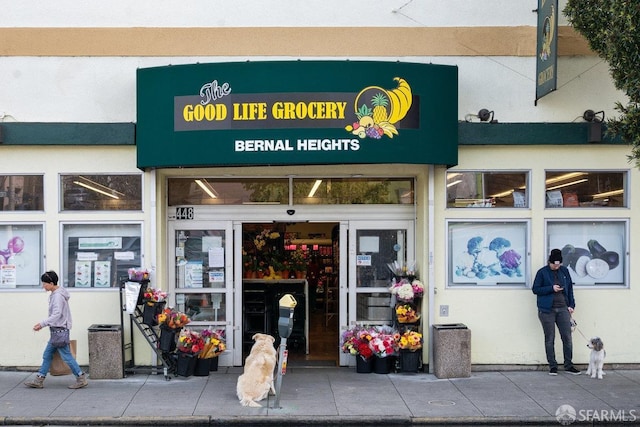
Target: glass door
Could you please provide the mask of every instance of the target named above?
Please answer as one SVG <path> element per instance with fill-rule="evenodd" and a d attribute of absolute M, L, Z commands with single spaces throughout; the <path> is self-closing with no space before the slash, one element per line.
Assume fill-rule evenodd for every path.
<path fill-rule="evenodd" d="M 348 235 L 348 264 L 349 268 L 348 281 L 348 325 L 343 325 L 343 329 L 355 325 L 391 325 L 393 305 L 389 288 L 391 284 L 392 275 L 388 265 L 396 261 L 402 265 L 415 260 L 414 227 L 414 221 L 350 221 Z M 355 362 L 349 359 L 349 355 L 343 354 L 341 358 L 341 366 Z"/>
<path fill-rule="evenodd" d="M 233 311 L 233 253 L 232 222 L 187 222 L 177 221 L 169 223 L 169 305 L 189 315 L 191 321 L 188 327 L 198 331 L 210 327 L 224 331 L 228 350 L 220 355 L 222 365 L 231 365 L 235 348 L 232 329 Z"/>

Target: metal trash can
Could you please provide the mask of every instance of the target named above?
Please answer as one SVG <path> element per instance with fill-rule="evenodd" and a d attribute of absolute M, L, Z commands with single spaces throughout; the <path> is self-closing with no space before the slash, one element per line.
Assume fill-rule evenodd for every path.
<path fill-rule="evenodd" d="M 433 324 L 433 351 L 434 373 L 437 378 L 462 378 L 471 376 L 471 331 L 463 324 L 460 323 L 456 324 Z"/>
<path fill-rule="evenodd" d="M 101 324 L 93 324 L 88 329 L 89 363 L 89 373 L 90 379 L 120 379 L 124 377 L 124 367 L 122 357 L 122 329 L 121 325 Z"/>

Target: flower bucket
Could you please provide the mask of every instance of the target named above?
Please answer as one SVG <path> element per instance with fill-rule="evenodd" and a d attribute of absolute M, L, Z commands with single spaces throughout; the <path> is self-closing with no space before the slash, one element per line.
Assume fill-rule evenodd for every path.
<path fill-rule="evenodd" d="M 160 330 L 159 345 L 159 349 L 164 352 L 171 352 L 176 349 L 176 330 L 167 328 L 165 327 L 161 327 Z"/>
<path fill-rule="evenodd" d="M 400 366 L 401 372 L 409 372 L 414 373 L 418 372 L 419 367 L 420 363 L 420 353 L 419 349 L 414 351 L 402 349 L 400 351 Z"/>
<path fill-rule="evenodd" d="M 374 362 L 373 371 L 378 374 L 388 374 L 390 371 L 390 358 L 388 357 L 377 357 L 377 356 L 373 358 Z"/>
<path fill-rule="evenodd" d="M 210 371 L 211 361 L 212 363 L 213 358 L 201 358 L 197 357 L 196 360 L 194 372 L 195 377 L 196 376 L 208 376 Z"/>
<path fill-rule="evenodd" d="M 158 325 L 157 316 L 162 310 L 166 302 L 145 302 L 143 308 L 143 321 L 142 323 L 152 327 Z"/>
<path fill-rule="evenodd" d="M 218 357 L 214 357 L 209 360 L 211 360 L 210 365 L 210 369 L 209 367 L 210 372 L 217 371 L 218 371 Z"/>
<path fill-rule="evenodd" d="M 177 357 L 177 365 L 176 374 L 179 376 L 188 377 L 194 374 L 196 365 L 197 357 L 192 354 L 182 352 L 178 352 Z"/>
<path fill-rule="evenodd" d="M 359 373 L 370 373 L 373 371 L 374 363 L 374 359 L 373 357 L 366 359 L 365 359 L 359 355 L 356 355 L 356 372 Z"/>

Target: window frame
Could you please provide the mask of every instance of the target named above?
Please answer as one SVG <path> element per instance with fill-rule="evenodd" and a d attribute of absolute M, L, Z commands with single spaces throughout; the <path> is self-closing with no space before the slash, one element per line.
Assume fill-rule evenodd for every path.
<path fill-rule="evenodd" d="M 520 170 L 522 169 L 505 170 L 468 169 L 460 170 L 445 170 L 445 190 L 444 194 L 445 200 L 446 209 L 484 208 L 515 209 L 531 209 L 531 190 L 532 169 Z M 487 197 L 474 198 L 467 199 L 465 198 L 456 199 L 452 202 L 449 201 L 449 188 L 455 181 L 448 183 L 451 174 L 482 174 L 482 185 L 484 188 L 485 182 L 485 175 L 497 175 L 501 174 L 505 175 L 524 174 L 525 188 L 521 190 L 524 192 L 523 201 L 524 199 L 524 206 L 515 206 L 515 199 L 514 206 L 500 206 L 495 204 L 495 199 L 501 197 L 506 197 L 516 193 L 516 187 Z M 462 200 L 466 205 L 462 206 L 456 206 L 455 200 Z M 456 175 L 451 178 L 455 178 Z"/>
<path fill-rule="evenodd" d="M 45 253 L 46 244 L 45 239 L 45 222 L 14 222 L 2 221 L 0 224 L 0 233 L 4 231 L 2 227 L 11 227 L 18 226 L 34 229 L 30 231 L 40 232 L 38 238 L 40 247 L 38 257 L 38 265 L 34 267 L 30 262 L 27 263 L 30 276 L 29 280 L 34 281 L 34 284 L 18 285 L 17 281 L 19 280 L 18 273 L 19 265 L 16 266 L 15 276 L 16 286 L 7 286 L 5 280 L 10 280 L 11 272 L 6 272 L 7 278 L 0 265 L 0 292 L 6 291 L 27 290 L 41 290 L 40 275 L 44 270 L 46 254 Z M 30 251 L 23 252 L 21 250 L 19 255 L 30 254 Z M 7 233 L 13 234 L 13 229 Z M 8 246 L 6 250 L 11 250 Z M 9 246 L 9 240 L 6 245 Z"/>
<path fill-rule="evenodd" d="M 122 275 L 115 271 L 115 279 L 113 275 L 113 266 L 109 265 L 111 282 L 110 286 L 96 286 L 95 272 L 96 266 L 94 261 L 107 261 L 92 258 L 98 258 L 106 253 L 109 249 L 101 248 L 96 249 L 104 252 L 94 257 L 88 251 L 81 261 L 91 261 L 90 273 L 92 278 L 89 286 L 70 286 L 70 279 L 72 275 L 70 268 L 72 262 L 78 262 L 78 250 L 73 261 L 70 256 L 70 238 L 77 238 L 79 243 L 81 238 L 94 239 L 103 239 L 123 237 L 139 239 L 139 254 L 131 260 L 122 259 L 126 265 L 125 269 L 132 268 L 143 269 L 145 257 L 144 248 L 144 221 L 66 221 L 60 223 L 60 260 L 62 267 L 60 271 L 60 285 L 70 289 L 89 290 L 102 289 L 100 290 L 120 289 L 120 282 L 128 280 L 128 274 L 123 270 Z M 140 234 L 116 234 L 117 228 L 121 226 L 123 231 L 129 227 L 133 230 L 136 225 Z M 124 248 L 120 251 L 113 250 L 113 262 L 116 258 L 116 252 L 122 252 L 121 257 L 126 256 Z M 70 234 L 66 231 L 72 227 L 76 229 Z M 100 232 L 99 227 L 106 227 L 106 232 Z M 79 268 L 76 263 L 75 272 Z M 74 280 L 78 274 L 74 273 Z M 112 230 L 107 229 L 112 226 Z"/>
<path fill-rule="evenodd" d="M 143 212 L 144 208 L 144 174 L 140 173 L 128 173 L 124 172 L 120 173 L 77 173 L 65 172 L 58 174 L 58 187 L 59 193 L 58 198 L 59 208 L 59 212 L 64 213 L 91 212 L 111 212 L 116 211 L 139 212 Z M 122 193 L 116 189 L 110 189 L 85 177 L 97 177 L 95 176 L 120 177 L 137 177 L 140 182 L 140 191 L 135 200 L 139 204 L 139 208 L 128 209 L 116 206 L 106 209 L 102 208 L 73 209 L 65 207 L 65 198 L 69 193 L 65 191 L 65 179 L 68 177 L 77 177 L 79 181 L 82 178 L 88 179 L 87 183 L 77 190 L 88 195 L 94 194 L 87 191 L 92 191 L 103 195 L 107 194 L 101 188 L 108 190 L 114 193 Z M 87 189 L 91 186 L 91 190 Z M 117 196 L 113 194 L 111 197 Z"/>
<path fill-rule="evenodd" d="M 531 275 L 530 260 L 530 251 L 531 219 L 504 219 L 500 220 L 490 219 L 446 219 L 446 287 L 452 289 L 470 288 L 475 289 L 481 288 L 502 289 L 528 289 Z M 503 272 L 501 266 L 495 266 L 489 270 L 495 273 L 499 267 L 500 273 L 495 274 L 496 278 L 505 280 L 503 282 L 492 280 L 484 278 L 474 281 L 468 276 L 469 280 L 461 279 L 457 284 L 455 278 L 461 274 L 472 274 L 477 267 L 475 260 L 470 267 L 471 271 L 456 273 L 456 268 L 465 267 L 461 265 L 456 267 L 455 263 L 463 256 L 466 261 L 470 261 L 468 249 L 469 241 L 475 237 L 481 237 L 483 244 L 488 245 L 495 239 L 501 237 L 512 243 L 508 247 L 513 249 L 520 257 L 518 268 L 514 269 L 515 279 Z M 452 237 L 452 227 L 460 228 L 459 235 L 454 241 Z M 500 231 L 500 226 L 508 230 Z"/>
<path fill-rule="evenodd" d="M 571 208 L 586 209 L 629 209 L 630 176 L 630 171 L 626 169 L 619 170 L 615 169 L 592 170 L 588 169 L 544 169 L 544 209 L 567 209 Z M 587 196 L 576 192 L 563 192 L 562 188 L 566 188 L 571 185 L 571 181 L 568 183 L 562 182 L 566 180 L 577 179 L 573 184 L 579 184 L 582 182 L 580 176 L 593 174 L 622 174 L 623 195 L 622 206 L 614 206 L 593 204 L 586 206 L 579 205 L 587 202 L 580 202 L 580 196 Z M 568 177 L 558 180 L 558 185 L 553 185 L 548 189 L 549 180 L 557 180 L 559 177 L 547 177 L 551 173 L 553 174 L 558 173 L 566 175 Z M 611 193 L 611 191 L 604 191 L 598 195 Z M 550 206 L 550 202 L 561 205 L 559 206 Z"/>
<path fill-rule="evenodd" d="M 609 270 L 605 277 L 609 276 L 613 270 L 622 267 L 615 276 L 620 277 L 618 283 L 596 282 L 590 278 L 581 280 L 577 273 L 575 268 L 571 267 L 572 260 L 568 258 L 566 252 L 563 256 L 563 265 L 569 269 L 575 287 L 586 289 L 596 288 L 603 289 L 610 289 L 615 288 L 626 289 L 630 288 L 630 281 L 629 270 L 630 266 L 629 243 L 629 226 L 630 218 L 584 219 L 563 219 L 545 219 L 545 244 L 546 252 L 543 259 L 547 259 L 548 252 L 554 248 L 563 249 L 566 243 L 578 248 L 588 250 L 588 239 L 597 240 L 610 251 L 617 252 L 619 257 L 619 262 L 618 266 Z M 562 227 L 567 229 L 567 233 L 574 229 L 573 234 L 566 237 L 559 237 L 557 233 L 561 230 L 553 230 L 557 227 L 558 229 Z M 590 228 L 598 230 L 597 239 L 587 236 Z M 606 228 L 613 228 L 617 226 L 623 229 L 616 235 L 610 230 L 602 230 Z M 615 238 L 620 238 L 619 245 L 615 244 Z M 585 255 L 594 258 L 593 253 L 589 255 Z M 577 258 L 573 261 L 577 263 Z"/>

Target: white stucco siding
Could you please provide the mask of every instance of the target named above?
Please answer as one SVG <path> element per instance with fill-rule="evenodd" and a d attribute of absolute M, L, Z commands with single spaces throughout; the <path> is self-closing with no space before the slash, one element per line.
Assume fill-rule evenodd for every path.
<path fill-rule="evenodd" d="M 136 122 L 136 69 L 159 66 L 214 62 L 306 59 L 310 58 L 252 57 L 182 57 L 176 58 L 100 57 L 0 57 L 0 112 L 9 121 L 34 122 Z M 482 107 L 495 111 L 495 119 L 501 122 L 571 122 L 579 118 L 586 109 L 604 110 L 607 117 L 612 117 L 615 101 L 624 101 L 624 95 L 613 86 L 606 63 L 596 57 L 560 58 L 558 66 L 558 90 L 539 100 L 538 107 L 534 106 L 535 92 L 535 62 L 533 58 L 521 57 L 410 57 L 384 60 L 453 65 L 458 66 L 458 120 L 464 120 L 467 114 L 476 114 Z M 324 60 L 380 60 L 372 57 L 353 58 L 313 58 Z"/>
<path fill-rule="evenodd" d="M 537 15 L 531 11 L 536 8 L 536 3 L 510 0 L 493 0 L 478 2 L 463 0 L 361 0 L 351 1 L 333 0 L 287 1 L 271 0 L 233 1 L 213 2 L 206 0 L 179 2 L 168 0 L 142 0 L 133 2 L 125 0 L 108 0 L 97 3 L 62 0 L 43 2 L 35 0 L 20 1 L 0 0 L 0 5 L 3 15 L 12 18 L 0 21 L 0 26 L 39 27 L 145 27 L 152 26 L 185 27 L 211 26 L 220 27 L 335 26 L 388 27 L 399 26 L 492 26 L 535 25 Z M 567 1 L 560 0 L 560 10 Z M 563 18 L 558 22 L 563 26 Z"/>

